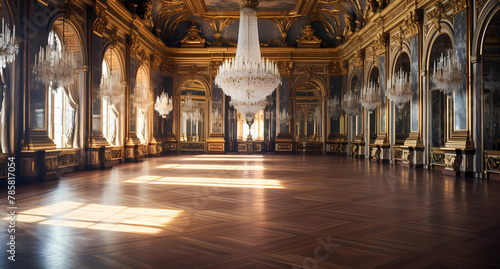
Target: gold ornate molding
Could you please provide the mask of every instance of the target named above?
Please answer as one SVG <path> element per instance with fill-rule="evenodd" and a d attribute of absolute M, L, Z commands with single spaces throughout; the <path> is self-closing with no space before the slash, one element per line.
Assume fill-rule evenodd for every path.
<path fill-rule="evenodd" d="M 404 26 L 404 31 L 406 39 L 408 39 L 415 35 L 419 33 L 421 25 L 422 25 L 423 11 L 419 9 L 415 9 L 414 11 L 410 11 L 405 20 Z"/>
<path fill-rule="evenodd" d="M 353 57 L 350 62 L 350 64 L 354 67 L 352 68 L 357 68 L 363 65 L 364 55 L 363 56 L 363 51 L 361 49 L 357 49 Z"/>
<path fill-rule="evenodd" d="M 426 31 L 427 33 L 430 28 L 430 26 L 433 26 L 439 30 L 441 29 L 441 28 L 440 24 L 441 20 L 446 19 L 451 21 L 450 17 L 447 14 L 445 7 L 442 3 L 438 2 L 434 4 L 434 9 L 427 13 L 426 16 L 427 16 L 426 21 L 427 21 L 426 26 L 425 33 Z"/>
<path fill-rule="evenodd" d="M 312 25 L 308 24 L 303 28 L 301 32 L 301 36 L 297 40 L 297 47 L 320 47 L 321 45 L 322 40 L 316 36 L 316 31 L 313 27 Z"/>
<path fill-rule="evenodd" d="M 92 29 L 94 33 L 100 37 L 102 37 L 105 29 L 108 24 L 108 16 L 106 12 L 106 8 L 96 5 L 95 10 L 95 12 L 96 18 L 94 19 Z"/>
<path fill-rule="evenodd" d="M 292 72 L 293 68 L 293 62 L 278 62 L 278 68 L 281 76 L 290 76 Z"/>
<path fill-rule="evenodd" d="M 457 13 L 467 8 L 467 1 L 465 0 L 450 0 L 450 2 L 453 7 L 454 13 Z"/>
<path fill-rule="evenodd" d="M 401 50 L 404 39 L 404 32 L 402 27 L 400 27 L 392 34 L 391 39 L 391 50 L 393 53 L 398 51 Z"/>
<path fill-rule="evenodd" d="M 348 69 L 347 68 L 347 62 L 342 60 L 340 61 L 331 62 L 328 67 L 329 75 L 332 76 L 339 76 L 347 74 Z"/>
<path fill-rule="evenodd" d="M 219 62 L 211 62 L 209 68 L 210 75 L 211 77 L 215 77 L 216 76 L 219 69 L 219 66 L 223 63 Z"/>
<path fill-rule="evenodd" d="M 186 35 L 183 39 L 179 41 L 181 43 L 181 47 L 191 47 L 189 48 L 198 47 L 205 47 L 205 43 L 209 43 L 201 36 L 201 30 L 193 23 L 188 30 L 187 34 Z"/>
<path fill-rule="evenodd" d="M 377 37 L 374 44 L 374 50 L 376 54 L 380 56 L 385 55 L 387 42 L 387 34 L 380 32 L 377 36 Z"/>

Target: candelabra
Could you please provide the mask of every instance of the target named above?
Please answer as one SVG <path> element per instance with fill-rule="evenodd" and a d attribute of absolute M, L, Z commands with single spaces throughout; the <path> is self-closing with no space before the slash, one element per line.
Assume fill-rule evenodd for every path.
<path fill-rule="evenodd" d="M 352 91 L 347 92 L 349 93 L 344 94 L 344 97 L 342 103 L 342 108 L 346 114 L 351 115 L 357 115 L 359 112 L 359 99 L 357 95 Z"/>
<path fill-rule="evenodd" d="M 12 35 L 9 26 L 4 23 L 4 19 L 2 19 L 2 28 L 0 34 L 0 68 L 5 68 L 8 63 L 13 62 L 15 58 L 18 51 L 19 45 L 15 41 L 15 25 L 13 28 Z"/>
<path fill-rule="evenodd" d="M 335 97 L 328 100 L 328 114 L 329 114 L 331 118 L 336 119 L 341 115 L 341 107 L 340 102 L 337 96 L 333 96 Z"/>
<path fill-rule="evenodd" d="M 395 76 L 389 78 L 389 87 L 387 90 L 387 97 L 396 104 L 396 105 L 400 110 L 404 105 L 404 104 L 412 99 L 413 94 L 411 86 L 410 77 L 407 72 L 403 72 L 401 68 L 400 71 L 395 74 Z"/>
<path fill-rule="evenodd" d="M 135 107 L 145 112 L 153 102 L 153 96 L 151 92 L 152 91 L 147 90 L 144 84 L 137 84 L 131 97 L 132 98 L 132 102 Z"/>
<path fill-rule="evenodd" d="M 377 106 L 381 104 L 381 98 L 379 88 L 377 82 L 373 80 L 369 82 L 367 86 L 365 86 L 361 95 L 361 103 L 364 108 L 370 111 L 373 111 Z"/>
<path fill-rule="evenodd" d="M 163 92 L 160 96 L 157 97 L 156 102 L 154 108 L 162 117 L 162 118 L 166 118 L 169 113 L 173 110 L 173 106 L 172 97 L 169 97 L 167 93 Z"/>
<path fill-rule="evenodd" d="M 446 56 L 442 53 L 440 58 L 434 61 L 434 66 L 432 78 L 436 86 L 436 88 L 449 95 L 450 95 L 457 89 L 461 88 L 465 79 L 463 72 L 461 70 L 461 64 L 455 61 L 451 50 L 447 50 L 447 54 Z"/>

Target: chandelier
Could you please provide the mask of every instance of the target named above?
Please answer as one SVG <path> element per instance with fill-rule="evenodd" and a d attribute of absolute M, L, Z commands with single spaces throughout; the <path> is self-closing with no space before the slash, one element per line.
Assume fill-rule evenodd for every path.
<path fill-rule="evenodd" d="M 387 95 L 388 99 L 392 101 L 396 104 L 399 109 L 403 108 L 404 104 L 412 99 L 413 94 L 410 81 L 410 78 L 407 72 L 403 72 L 401 68 L 400 71 L 396 73 L 394 77 L 389 77 L 389 87 L 387 91 Z"/>
<path fill-rule="evenodd" d="M 377 83 L 373 80 L 369 82 L 367 86 L 365 86 L 361 95 L 361 103 L 363 107 L 369 111 L 373 111 L 377 106 L 381 104 L 381 98 L 379 88 Z"/>
<path fill-rule="evenodd" d="M 15 41 L 15 27 L 14 25 L 12 35 L 9 26 L 4 23 L 4 19 L 2 19 L 2 28 L 0 34 L 0 68 L 5 68 L 8 63 L 13 62 L 18 51 L 19 45 Z"/>
<path fill-rule="evenodd" d="M 337 96 L 333 96 L 335 97 L 328 100 L 328 114 L 329 114 L 331 118 L 336 119 L 340 116 L 341 112 L 341 109 L 340 102 Z"/>
<path fill-rule="evenodd" d="M 255 0 L 244 0 L 239 3 L 240 7 L 240 19 L 237 49 L 235 58 L 230 59 L 226 59 L 219 69 L 215 78 L 215 82 L 223 90 L 225 94 L 231 97 L 233 106 L 245 116 L 249 127 L 253 121 L 254 115 L 260 111 L 265 105 L 265 98 L 273 92 L 281 82 L 280 75 L 276 64 L 268 59 L 264 60 L 261 56 L 258 32 L 256 8 L 259 2 Z"/>
<path fill-rule="evenodd" d="M 77 64 L 72 51 L 65 48 L 67 47 L 62 45 L 62 41 L 57 37 L 55 32 L 53 29 L 49 34 L 49 39 L 46 47 L 40 47 L 39 55 L 35 55 L 35 64 L 34 71 L 44 84 L 51 88 L 53 93 L 56 93 L 59 87 L 64 87 L 73 83 L 75 79 L 78 75 Z M 64 39 L 64 21 L 63 19 L 63 41 Z"/>
<path fill-rule="evenodd" d="M 349 91 L 348 93 L 344 94 L 344 97 L 342 103 L 342 108 L 347 115 L 357 115 L 359 112 L 359 103 L 358 96 L 353 92 L 355 91 Z"/>
<path fill-rule="evenodd" d="M 123 100 L 125 83 L 121 79 L 120 73 L 117 71 L 111 71 L 110 74 L 103 75 L 101 78 L 99 95 L 106 100 L 106 101 L 116 105 Z"/>
<path fill-rule="evenodd" d="M 131 97 L 133 105 L 138 109 L 142 110 L 143 112 L 147 111 L 147 110 L 152 103 L 153 97 L 150 91 L 146 89 L 146 86 L 142 84 L 137 84 Z"/>
<path fill-rule="evenodd" d="M 168 94 L 164 92 L 161 94 L 162 95 L 157 97 L 156 102 L 154 108 L 162 117 L 162 118 L 166 118 L 169 113 L 173 110 L 173 106 L 172 97 L 169 98 Z"/>
<path fill-rule="evenodd" d="M 202 118 L 201 112 L 199 108 L 197 108 L 196 104 L 191 97 L 189 93 L 184 97 L 184 102 L 182 106 L 182 111 L 185 118 L 189 119 L 192 121 L 200 121 Z"/>
<path fill-rule="evenodd" d="M 442 52 L 440 59 L 434 61 L 434 66 L 433 73 L 432 77 L 437 89 L 438 89 L 447 94 L 450 95 L 457 89 L 461 88 L 465 79 L 465 77 L 461 69 L 461 65 L 453 59 L 451 50 L 447 50 L 447 56 L 444 56 Z"/>
<path fill-rule="evenodd" d="M 282 127 L 286 127 L 289 123 L 290 117 L 289 119 L 289 114 L 284 108 L 280 113 L 280 126 Z"/>

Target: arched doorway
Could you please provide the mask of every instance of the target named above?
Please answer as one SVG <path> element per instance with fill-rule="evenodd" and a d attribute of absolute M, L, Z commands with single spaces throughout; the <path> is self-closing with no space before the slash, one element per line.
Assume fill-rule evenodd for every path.
<path fill-rule="evenodd" d="M 186 80 L 180 87 L 181 104 L 180 107 L 181 112 L 180 117 L 179 131 L 180 135 L 181 151 L 205 151 L 205 147 L 208 131 L 208 115 L 207 111 L 209 94 L 205 84 L 197 80 Z"/>

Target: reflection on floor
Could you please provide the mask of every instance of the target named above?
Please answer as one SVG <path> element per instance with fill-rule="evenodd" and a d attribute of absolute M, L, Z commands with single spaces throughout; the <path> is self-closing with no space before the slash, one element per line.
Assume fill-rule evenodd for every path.
<path fill-rule="evenodd" d="M 106 170 L 88 171 L 67 175 L 62 180 L 18 187 L 17 193 L 16 263 L 1 258 L 0 268 L 374 268 L 399 268 L 407 266 L 411 268 L 484 268 L 497 266 L 500 262 L 500 183 L 496 182 L 458 179 L 427 171 L 375 164 L 362 160 L 331 156 L 267 155 L 178 155 L 170 157 L 151 158 L 141 163 L 122 164 Z M 7 242 L 8 233 L 0 233 L 0 242 Z M 4 227 L 8 219 L 1 219 Z"/>

